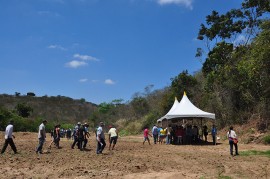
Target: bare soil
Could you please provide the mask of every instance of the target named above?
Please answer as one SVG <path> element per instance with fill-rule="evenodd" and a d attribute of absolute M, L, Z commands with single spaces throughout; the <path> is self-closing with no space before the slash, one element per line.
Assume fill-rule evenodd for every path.
<path fill-rule="evenodd" d="M 205 145 L 154 145 L 152 140 L 149 146 L 147 142 L 142 146 L 143 136 L 136 136 L 120 137 L 114 151 L 108 151 L 108 142 L 103 154 L 97 155 L 95 151 L 96 147 L 96 141 L 92 134 L 86 151 L 81 151 L 77 149 L 71 149 L 72 140 L 61 139 L 60 144 L 61 148 L 57 149 L 53 146 L 51 150 L 47 150 L 50 142 L 50 136 L 44 145 L 44 153 L 39 158 L 35 151 L 38 142 L 36 133 L 13 133 L 16 137 L 14 141 L 18 150 L 19 154 L 14 154 L 9 146 L 5 153 L 0 156 L 0 178 L 78 178 L 82 179 L 87 178 L 121 178 L 125 179 L 146 178 L 196 178 L 200 179 L 221 178 L 238 178 L 249 179 L 260 178 L 270 179 L 270 158 L 266 156 L 235 156 L 233 157 L 229 155 L 229 146 L 227 141 L 219 142 L 219 144 L 214 146 L 209 143 Z M 247 144 L 239 143 L 239 151 L 252 150 L 264 151 L 270 149 L 269 146 L 258 144 Z M 4 134 L 0 132 L 0 148 L 2 148 L 4 141 Z"/>

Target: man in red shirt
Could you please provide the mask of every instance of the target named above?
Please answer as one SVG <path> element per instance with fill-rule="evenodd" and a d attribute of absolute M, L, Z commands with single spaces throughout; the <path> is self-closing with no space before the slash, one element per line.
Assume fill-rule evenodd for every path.
<path fill-rule="evenodd" d="M 150 141 L 148 136 L 152 136 L 151 137 L 153 136 L 149 133 L 148 127 L 145 127 L 144 132 L 144 137 L 143 146 L 146 140 L 147 140 L 149 144 L 149 146 L 150 144 L 151 146 Z"/>

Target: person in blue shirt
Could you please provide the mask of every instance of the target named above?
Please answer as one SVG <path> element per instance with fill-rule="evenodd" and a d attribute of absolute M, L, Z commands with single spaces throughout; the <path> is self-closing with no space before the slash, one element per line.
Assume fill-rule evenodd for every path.
<path fill-rule="evenodd" d="M 154 144 L 156 144 L 158 141 L 158 137 L 159 131 L 156 125 L 154 125 L 152 129 L 152 132 L 154 140 Z"/>
<path fill-rule="evenodd" d="M 213 145 L 216 145 L 216 141 L 217 129 L 215 125 L 213 123 L 211 133 L 213 140 Z"/>

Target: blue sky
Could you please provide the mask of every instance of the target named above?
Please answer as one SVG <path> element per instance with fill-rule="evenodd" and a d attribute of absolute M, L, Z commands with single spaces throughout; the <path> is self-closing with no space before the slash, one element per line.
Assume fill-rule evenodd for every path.
<path fill-rule="evenodd" d="M 116 99 L 130 100 L 133 94 L 137 92 L 143 92 L 145 87 L 149 85 L 154 85 L 153 90 L 163 88 L 170 85 L 170 79 L 187 69 L 190 74 L 200 69 L 202 65 L 195 57 L 197 47 L 204 47 L 204 43 L 196 39 L 201 23 L 205 23 L 205 17 L 213 10 L 220 12 L 225 12 L 233 8 L 239 8 L 242 1 L 238 0 L 0 0 L 0 94 L 9 94 L 33 92 L 38 96 L 55 96 L 59 95 L 79 99 L 83 98 L 90 102 L 98 104 L 102 102 L 109 102 Z"/>

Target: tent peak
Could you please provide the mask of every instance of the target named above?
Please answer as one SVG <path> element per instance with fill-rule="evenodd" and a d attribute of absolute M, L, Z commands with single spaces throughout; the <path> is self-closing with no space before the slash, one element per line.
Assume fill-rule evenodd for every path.
<path fill-rule="evenodd" d="M 184 90 L 184 96 L 186 96 L 186 92 Z"/>

